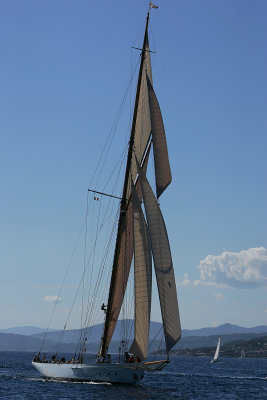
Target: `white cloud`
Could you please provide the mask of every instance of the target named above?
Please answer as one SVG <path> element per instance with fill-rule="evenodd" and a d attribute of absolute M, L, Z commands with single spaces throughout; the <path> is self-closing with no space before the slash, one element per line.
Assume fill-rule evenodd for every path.
<path fill-rule="evenodd" d="M 219 256 L 208 255 L 205 259 L 200 261 L 198 268 L 200 269 L 200 280 L 194 282 L 194 284 L 201 284 L 222 287 L 247 288 L 257 288 L 267 286 L 267 250 L 263 246 L 258 248 L 253 248 L 239 252 L 224 252 Z"/>
<path fill-rule="evenodd" d="M 48 302 L 57 303 L 55 302 L 60 302 L 62 299 L 61 298 L 57 296 L 52 296 L 48 295 L 44 297 L 44 301 Z"/>
<path fill-rule="evenodd" d="M 220 293 L 218 293 L 214 292 L 213 294 L 216 298 L 216 300 L 219 300 L 223 298 L 223 295 Z"/>
<path fill-rule="evenodd" d="M 189 274 L 187 273 L 185 273 L 183 277 L 183 279 L 181 283 L 180 280 L 177 284 L 177 286 L 186 286 L 190 284 L 191 282 L 191 280 L 189 278 Z"/>

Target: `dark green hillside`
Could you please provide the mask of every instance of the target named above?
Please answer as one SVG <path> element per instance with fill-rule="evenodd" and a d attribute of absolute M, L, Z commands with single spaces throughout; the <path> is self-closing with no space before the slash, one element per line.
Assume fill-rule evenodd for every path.
<path fill-rule="evenodd" d="M 241 355 L 241 351 L 244 350 L 246 358 L 263 357 L 267 357 L 267 336 L 262 336 L 260 337 L 256 337 L 249 340 L 237 340 L 233 341 L 221 346 L 220 353 L 220 357 L 234 357 L 239 358 Z M 175 350 L 170 353 L 174 355 L 191 356 L 207 356 L 212 358 L 215 352 L 215 347 L 199 347 L 201 348 Z"/>

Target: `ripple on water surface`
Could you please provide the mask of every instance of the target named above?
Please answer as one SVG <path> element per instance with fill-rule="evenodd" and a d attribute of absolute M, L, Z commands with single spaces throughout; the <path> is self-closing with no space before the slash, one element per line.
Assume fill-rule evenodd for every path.
<path fill-rule="evenodd" d="M 154 374 L 146 374 L 144 380 L 140 385 L 136 386 L 89 382 L 74 382 L 43 379 L 31 365 L 32 354 L 16 352 L 0 352 L 0 400 L 74 400 L 103 399 L 107 400 L 128 399 L 149 399 L 164 400 L 179 399 L 186 400 L 219 399 L 240 400 L 267 399 L 267 359 L 225 359 L 221 362 L 211 365 L 208 358 L 186 357 L 173 357 L 165 370 Z"/>

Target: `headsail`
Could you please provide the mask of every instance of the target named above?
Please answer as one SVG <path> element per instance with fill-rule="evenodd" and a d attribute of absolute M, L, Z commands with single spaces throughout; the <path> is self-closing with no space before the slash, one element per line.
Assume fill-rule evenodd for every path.
<path fill-rule="evenodd" d="M 154 194 L 147 179 L 142 170 L 139 166 L 139 174 L 147 220 L 149 230 L 155 270 L 160 301 L 166 346 L 167 352 L 179 341 L 181 334 L 181 330 L 179 313 L 176 286 L 175 281 L 171 254 L 168 237 L 163 217 Z"/>
<path fill-rule="evenodd" d="M 134 258 L 135 294 L 135 333 L 134 340 L 130 348 L 130 352 L 138 356 L 141 360 L 145 360 L 147 357 L 150 321 L 151 301 L 152 273 L 152 267 L 151 250 L 147 226 L 136 190 L 132 182 L 132 195 L 134 243 Z"/>

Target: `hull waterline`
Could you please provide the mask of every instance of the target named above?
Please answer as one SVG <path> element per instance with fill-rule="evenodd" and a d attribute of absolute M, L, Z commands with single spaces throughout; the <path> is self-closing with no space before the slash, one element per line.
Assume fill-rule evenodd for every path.
<path fill-rule="evenodd" d="M 42 376 L 55 379 L 64 379 L 76 381 L 91 381 L 100 382 L 119 383 L 136 384 L 142 380 L 144 376 L 144 367 L 140 364 L 102 364 L 98 363 L 86 364 L 70 364 L 44 363 L 32 362 L 32 364 Z"/>

